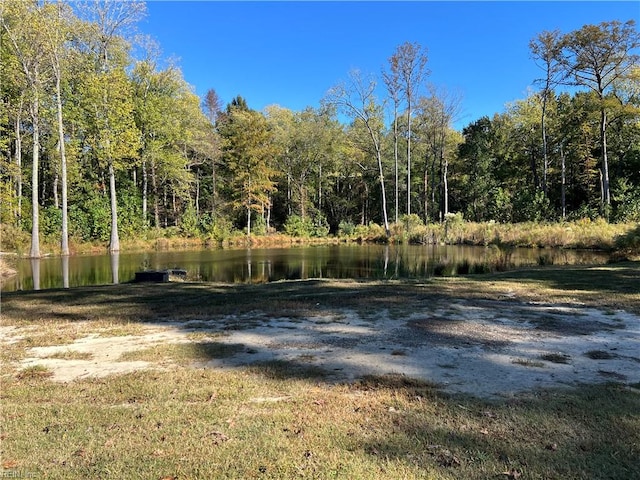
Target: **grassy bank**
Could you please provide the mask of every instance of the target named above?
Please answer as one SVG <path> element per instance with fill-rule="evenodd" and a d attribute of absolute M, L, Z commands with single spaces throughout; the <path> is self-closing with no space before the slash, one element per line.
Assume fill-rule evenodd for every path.
<path fill-rule="evenodd" d="M 287 362 L 266 363 L 226 370 L 197 367 L 199 362 L 232 354 L 203 332 L 197 347 L 171 346 L 145 351 L 131 360 L 146 359 L 166 368 L 61 384 L 52 381 L 46 368 L 21 368 L 19 363 L 29 347 L 66 344 L 90 334 L 108 337 L 136 334 L 143 326 L 257 312 L 264 316 L 295 318 L 347 308 L 373 320 L 382 308 L 398 319 L 433 301 L 452 299 L 578 303 L 605 309 L 625 309 L 640 315 L 640 263 L 625 262 L 603 267 L 548 267 L 468 278 L 436 278 L 425 283 L 324 281 L 282 282 L 263 285 L 142 284 L 3 294 L 3 328 L 21 328 L 21 337 L 4 348 L 1 392 L 2 420 L 0 430 L 3 476 L 12 472 L 50 478 L 233 479 L 257 478 L 442 479 L 591 479 L 640 478 L 640 394 L 635 388 L 614 383 L 567 390 L 536 391 L 521 397 L 492 401 L 457 395 L 446 395 L 428 383 L 397 376 L 367 377 L 348 385 L 329 382 L 324 371 Z"/>
<path fill-rule="evenodd" d="M 636 224 L 611 224 L 604 221 L 583 220 L 574 222 L 546 224 L 534 223 L 506 224 L 465 222 L 454 216 L 445 223 L 424 225 L 418 220 L 400 222 L 391 226 L 390 237 L 386 236 L 384 229 L 376 224 L 357 226 L 328 237 L 294 236 L 278 233 L 248 237 L 241 232 L 233 231 L 222 237 L 211 238 L 207 236 L 185 237 L 176 234 L 177 230 L 149 230 L 134 238 L 121 238 L 121 251 L 137 251 L 209 248 L 276 247 L 311 244 L 330 244 L 352 242 L 367 243 L 432 244 L 466 245 L 582 249 L 593 249 L 611 251 L 620 250 L 632 258 L 640 257 L 640 227 Z M 30 238 L 28 233 L 19 231 L 7 225 L 0 225 L 2 231 L 0 251 L 17 253 L 24 256 L 28 253 Z M 83 242 L 71 237 L 70 246 L 71 254 L 104 253 L 108 245 L 104 242 Z M 45 238 L 42 247 L 42 253 L 56 255 L 60 253 L 59 238 Z"/>

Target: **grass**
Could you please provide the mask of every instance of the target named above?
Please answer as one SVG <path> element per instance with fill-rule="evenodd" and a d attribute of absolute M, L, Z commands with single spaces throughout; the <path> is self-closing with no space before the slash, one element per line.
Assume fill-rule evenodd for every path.
<path fill-rule="evenodd" d="M 2 326 L 15 326 L 23 337 L 2 350 L 4 367 L 0 378 L 2 473 L 31 472 L 38 477 L 65 479 L 102 478 L 158 479 L 251 479 L 338 478 L 361 479 L 488 479 L 571 479 L 640 478 L 640 395 L 637 385 L 610 384 L 531 392 L 528 396 L 492 401 L 465 396 L 447 395 L 428 383 L 400 376 L 367 377 L 351 383 L 331 383 L 323 370 L 304 362 L 276 361 L 223 370 L 193 366 L 193 362 L 247 353 L 242 345 L 226 345 L 200 328 L 190 334 L 193 344 L 166 344 L 129 354 L 156 364 L 170 361 L 172 367 L 63 383 L 52 382 L 48 369 L 38 365 L 21 370 L 16 365 L 31 346 L 64 345 L 91 332 L 122 334 L 141 332 L 148 326 L 182 321 L 207 322 L 220 317 L 218 329 L 246 327 L 245 314 L 261 312 L 261 322 L 289 315 L 294 318 L 351 310 L 372 319 L 383 309 L 399 317 L 427 304 L 450 305 L 455 299 L 578 303 L 613 311 L 626 310 L 640 315 L 640 263 L 628 262 L 600 267 L 546 267 L 471 277 L 439 278 L 425 282 L 298 281 L 261 285 L 169 284 L 149 285 L 141 284 L 2 294 Z M 550 353 L 524 363 L 560 362 L 567 359 L 561 354 Z M 592 358 L 602 358 L 602 351 L 585 352 Z"/>
<path fill-rule="evenodd" d="M 197 361 L 205 361 L 211 359 L 226 358 L 245 351 L 244 345 L 231 345 L 209 341 L 198 341 L 193 343 L 173 344 L 162 344 L 139 350 L 128 352 L 119 357 L 119 361 L 172 361 L 185 366 Z"/>

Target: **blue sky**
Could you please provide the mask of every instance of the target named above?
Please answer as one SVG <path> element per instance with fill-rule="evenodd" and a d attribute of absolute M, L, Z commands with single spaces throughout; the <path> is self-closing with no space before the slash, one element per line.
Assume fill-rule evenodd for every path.
<path fill-rule="evenodd" d="M 379 74 L 399 44 L 415 41 L 427 50 L 430 75 L 427 81 L 462 95 L 462 114 L 456 126 L 461 128 L 483 116 L 503 112 L 506 103 L 527 97 L 527 90 L 542 73 L 530 57 L 529 41 L 542 31 L 557 29 L 564 33 L 604 21 L 633 19 L 640 24 L 640 2 L 552 1 L 523 2 L 517 1 L 474 2 L 452 1 L 437 2 L 425 1 L 396 2 L 374 1 L 341 2 L 337 1 L 232 2 L 210 1 L 147 1 L 147 17 L 139 25 L 139 29 L 157 40 L 165 57 L 175 57 L 185 79 L 200 97 L 213 87 L 226 105 L 236 95 L 243 95 L 250 107 L 259 110 L 273 103 L 298 112 L 308 106 L 317 107 L 327 90 L 347 77 L 350 70 L 356 68 L 365 73 Z"/>

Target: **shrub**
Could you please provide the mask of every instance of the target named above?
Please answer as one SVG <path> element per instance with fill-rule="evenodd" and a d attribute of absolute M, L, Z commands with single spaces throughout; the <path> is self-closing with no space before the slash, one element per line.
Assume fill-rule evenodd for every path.
<path fill-rule="evenodd" d="M 338 230 L 338 236 L 349 237 L 353 235 L 354 235 L 356 227 L 355 226 L 351 221 L 344 221 L 344 220 L 339 223 Z"/>
<path fill-rule="evenodd" d="M 199 222 L 196 211 L 193 205 L 188 204 L 180 220 L 179 228 L 182 235 L 190 238 L 199 236 L 200 232 L 200 228 Z"/>
<path fill-rule="evenodd" d="M 252 234 L 259 236 L 267 235 L 267 226 L 266 219 L 262 215 L 258 215 L 252 223 Z"/>
<path fill-rule="evenodd" d="M 52 205 L 40 209 L 40 230 L 43 237 L 47 238 L 58 237 L 61 235 L 62 221 L 62 210 Z"/>
<path fill-rule="evenodd" d="M 294 237 L 323 237 L 328 235 L 329 231 L 329 226 L 325 217 L 319 215 L 312 219 L 309 217 L 303 218 L 298 215 L 294 214 L 288 217 L 284 226 L 285 233 Z"/>

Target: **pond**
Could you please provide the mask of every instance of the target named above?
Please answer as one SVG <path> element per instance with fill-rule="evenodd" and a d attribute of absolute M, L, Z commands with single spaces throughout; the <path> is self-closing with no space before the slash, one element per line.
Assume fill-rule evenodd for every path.
<path fill-rule="evenodd" d="M 187 280 L 230 283 L 260 283 L 289 279 L 328 278 L 345 279 L 416 279 L 434 276 L 484 272 L 532 265 L 599 264 L 606 263 L 608 255 L 602 252 L 553 249 L 514 249 L 502 250 L 495 247 L 388 245 L 327 245 L 281 248 L 225 249 L 187 251 L 160 251 L 47 258 L 39 259 L 18 259 L 16 266 L 17 274 L 3 282 L 2 291 L 33 290 L 131 282 L 137 271 L 148 270 L 181 269 L 187 271 Z"/>

